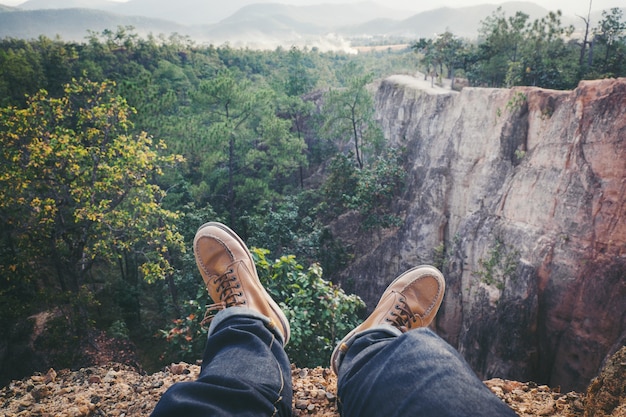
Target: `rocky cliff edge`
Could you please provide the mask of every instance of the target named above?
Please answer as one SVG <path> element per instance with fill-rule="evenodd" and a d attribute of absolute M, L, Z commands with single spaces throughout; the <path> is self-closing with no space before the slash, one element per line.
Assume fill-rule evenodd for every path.
<path fill-rule="evenodd" d="M 358 258 L 339 280 L 345 288 L 362 296 L 370 307 L 397 274 L 419 263 L 434 263 L 442 268 L 447 280 L 447 292 L 436 323 L 436 330 L 463 354 L 483 379 L 495 377 L 535 381 L 568 390 L 583 391 L 608 357 L 626 342 L 626 79 L 583 81 L 574 91 L 558 91 L 527 87 L 507 89 L 465 88 L 459 92 L 434 88 L 416 78 L 397 75 L 382 81 L 376 93 L 377 116 L 391 145 L 408 150 L 407 189 L 394 208 L 404 221 L 400 227 L 354 243 Z M 349 242 L 350 232 L 342 236 L 338 226 L 338 236 Z"/>

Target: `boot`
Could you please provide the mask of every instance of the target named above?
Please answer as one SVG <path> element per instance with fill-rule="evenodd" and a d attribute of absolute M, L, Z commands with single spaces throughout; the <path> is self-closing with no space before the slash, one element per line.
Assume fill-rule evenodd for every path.
<path fill-rule="evenodd" d="M 290 327 L 286 316 L 260 283 L 252 255 L 240 237 L 228 227 L 220 223 L 210 221 L 199 228 L 194 239 L 194 253 L 197 264 L 211 298 L 215 304 L 209 306 L 207 313 L 232 307 L 243 307 L 257 311 L 269 319 L 268 327 L 282 336 L 283 346 L 288 343 L 290 335 Z"/>
<path fill-rule="evenodd" d="M 370 329 L 382 326 L 392 326 L 403 332 L 416 328 L 428 326 L 434 318 L 441 304 L 445 289 L 445 283 L 443 275 L 435 268 L 431 266 L 418 266 L 407 271 L 400 275 L 389 285 L 382 295 L 375 309 L 365 321 L 347 334 L 334 350 L 331 359 L 331 368 L 338 376 L 338 368 L 345 354 L 358 334 Z"/>

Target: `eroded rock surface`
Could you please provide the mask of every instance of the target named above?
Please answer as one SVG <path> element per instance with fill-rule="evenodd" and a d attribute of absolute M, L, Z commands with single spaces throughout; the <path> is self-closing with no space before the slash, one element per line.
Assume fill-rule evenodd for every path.
<path fill-rule="evenodd" d="M 584 417 L 626 416 L 626 347 L 623 347 L 609 360 L 598 377 L 593 379 L 587 390 L 587 398 Z"/>
<path fill-rule="evenodd" d="M 447 281 L 447 292 L 436 323 L 437 332 L 458 349 L 482 378 L 501 377 L 516 380 L 530 380 L 581 392 L 598 372 L 603 361 L 626 342 L 626 79 L 583 81 L 575 91 L 556 91 L 527 87 L 508 89 L 465 88 L 460 92 L 434 92 L 408 76 L 394 76 L 382 81 L 376 96 L 377 113 L 388 141 L 409 151 L 408 187 L 396 208 L 404 223 L 396 229 L 384 231 L 369 241 L 350 242 L 352 228 L 337 229 L 339 237 L 357 247 L 357 259 L 340 279 L 344 288 L 362 296 L 371 309 L 394 276 L 419 263 L 434 263 L 443 268 Z"/>

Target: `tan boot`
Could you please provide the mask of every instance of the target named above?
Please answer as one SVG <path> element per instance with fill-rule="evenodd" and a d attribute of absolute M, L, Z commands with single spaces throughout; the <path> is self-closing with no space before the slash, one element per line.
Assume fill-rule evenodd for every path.
<path fill-rule="evenodd" d="M 269 318 L 269 327 L 279 332 L 283 336 L 284 346 L 288 342 L 290 335 L 290 327 L 286 316 L 260 283 L 252 255 L 240 237 L 228 227 L 220 223 L 210 221 L 199 228 L 194 239 L 194 253 L 198 267 L 211 297 L 215 304 L 211 305 L 208 312 L 233 307 L 245 307 L 256 311 Z"/>
<path fill-rule="evenodd" d="M 403 332 L 416 328 L 428 326 L 434 318 L 441 304 L 445 290 L 445 283 L 443 275 L 435 268 L 431 266 L 418 266 L 407 271 L 399 276 L 390 284 L 382 295 L 379 302 L 374 310 L 366 320 L 346 335 L 333 352 L 331 359 L 331 367 L 337 376 L 338 369 L 343 357 L 354 340 L 356 335 L 374 327 L 385 325 L 392 326 Z"/>

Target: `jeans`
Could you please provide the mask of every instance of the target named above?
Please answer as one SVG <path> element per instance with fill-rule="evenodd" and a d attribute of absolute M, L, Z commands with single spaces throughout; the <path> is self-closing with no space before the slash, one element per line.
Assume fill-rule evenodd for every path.
<path fill-rule="evenodd" d="M 381 327 L 368 330 L 358 335 L 347 352 L 339 369 L 338 386 L 338 396 L 343 416 L 430 416 L 434 417 L 491 416 L 516 416 L 515 412 L 489 390 L 469 367 L 456 350 L 428 328 L 420 328 L 403 333 L 393 327 Z"/>
<path fill-rule="evenodd" d="M 234 307 L 219 312 L 212 320 L 198 380 L 191 382 L 182 382 L 172 385 L 162 397 L 150 416 L 155 417 L 270 416 L 292 416 L 292 386 L 290 362 L 284 350 L 281 337 L 271 332 L 265 325 L 269 320 L 255 311 L 238 307 Z"/>
<path fill-rule="evenodd" d="M 455 350 L 429 329 L 423 328 L 403 333 L 394 328 L 381 328 L 365 331 L 356 337 L 339 368 L 338 391 L 341 412 L 344 417 L 388 416 L 516 416 L 514 412 L 482 383 Z M 219 312 L 212 322 L 199 377 L 196 381 L 177 383 L 167 390 L 152 413 L 152 417 L 197 416 L 291 416 L 292 389 L 290 363 L 284 351 L 281 339 L 265 326 L 268 320 L 254 311 L 235 307 Z"/>

